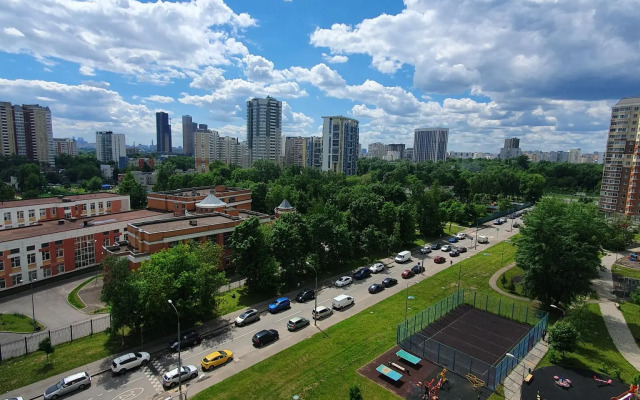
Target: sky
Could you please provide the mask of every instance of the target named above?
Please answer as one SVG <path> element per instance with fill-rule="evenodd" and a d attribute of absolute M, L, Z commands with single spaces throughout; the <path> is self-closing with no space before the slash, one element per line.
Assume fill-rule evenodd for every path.
<path fill-rule="evenodd" d="M 505 138 L 519 137 L 521 149 L 551 151 L 581 148 L 583 152 L 604 151 L 612 107 L 620 98 L 640 95 L 640 9 L 635 1 L 574 0 L 570 1 L 538 0 L 383 0 L 314 1 L 306 0 L 207 0 L 146 2 L 133 0 L 2 0 L 0 15 L 0 100 L 18 104 L 38 104 L 51 107 L 54 137 L 80 137 L 94 143 L 96 131 L 110 130 L 126 135 L 127 145 L 155 143 L 155 112 L 164 110 L 170 114 L 174 147 L 182 145 L 181 115 L 187 115 L 224 135 L 246 139 L 246 100 L 269 95 L 283 102 L 283 134 L 290 136 L 321 135 L 323 116 L 342 115 L 360 120 L 360 142 L 364 147 L 373 142 L 413 144 L 414 128 L 445 127 L 450 129 L 448 150 L 498 152 Z"/>

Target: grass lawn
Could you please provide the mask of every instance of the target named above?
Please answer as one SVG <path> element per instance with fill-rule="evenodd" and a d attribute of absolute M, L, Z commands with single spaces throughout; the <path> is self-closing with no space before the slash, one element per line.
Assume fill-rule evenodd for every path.
<path fill-rule="evenodd" d="M 33 319 L 25 315 L 17 313 L 11 314 L 0 314 L 0 331 L 12 332 L 21 333 L 28 333 L 33 332 Z M 39 329 L 40 330 L 44 328 L 43 324 L 38 323 Z"/>
<path fill-rule="evenodd" d="M 319 333 L 209 388 L 192 398 L 201 400 L 218 398 L 231 399 L 262 398 L 285 399 L 297 394 L 304 399 L 346 398 L 350 386 L 359 385 L 365 399 L 398 399 L 394 395 L 358 374 L 356 370 L 396 344 L 396 325 L 402 321 L 404 308 L 404 293 L 399 293 L 377 304 L 326 330 L 325 335 Z M 488 285 L 489 277 L 502 266 L 500 248 L 495 246 L 486 250 L 487 257 L 481 254 L 461 261 L 461 287 L 495 295 Z M 415 314 L 456 290 L 458 271 L 457 265 L 410 287 L 412 297 L 410 314 Z M 505 246 L 504 263 L 511 262 L 516 250 L 515 246 Z M 265 374 L 269 375 L 269 380 L 264 379 Z"/>
<path fill-rule="evenodd" d="M 620 308 L 636 342 L 640 342 L 640 305 L 634 304 L 635 303 L 625 302 L 627 303 L 620 304 Z"/>
<path fill-rule="evenodd" d="M 246 286 L 233 289 L 223 293 L 219 299 L 218 312 L 217 314 L 221 316 L 243 309 L 247 308 L 257 303 L 267 300 L 267 298 L 263 295 L 257 295 L 249 293 Z M 235 295 L 235 298 L 232 296 Z"/>
<path fill-rule="evenodd" d="M 523 275 L 523 270 L 518 267 L 512 267 L 502 275 L 506 277 L 506 282 L 510 282 L 514 277 Z M 523 296 L 522 284 L 518 282 L 515 286 L 515 294 Z M 498 287 L 507 292 L 511 291 L 507 289 L 507 285 L 503 284 L 500 277 L 497 282 Z"/>
<path fill-rule="evenodd" d="M 614 273 L 620 275 L 624 277 L 627 277 L 635 279 L 640 279 L 640 270 L 625 267 L 618 264 L 614 264 L 612 267 L 612 273 Z"/>
<path fill-rule="evenodd" d="M 78 292 L 85 286 L 96 278 L 95 276 L 84 281 L 72 290 L 69 294 L 67 299 L 69 303 L 76 309 L 81 310 L 87 306 L 82 301 L 78 295 Z"/>

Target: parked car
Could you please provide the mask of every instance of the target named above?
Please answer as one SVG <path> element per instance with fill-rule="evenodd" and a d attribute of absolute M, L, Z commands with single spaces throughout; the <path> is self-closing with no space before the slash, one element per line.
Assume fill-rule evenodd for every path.
<path fill-rule="evenodd" d="M 397 263 L 401 263 L 408 262 L 411 258 L 411 252 L 407 250 L 399 252 L 395 258 L 395 262 Z"/>
<path fill-rule="evenodd" d="M 320 306 L 313 310 L 312 311 L 312 318 L 315 319 L 322 319 L 327 317 L 331 315 L 333 311 L 332 310 L 331 308 L 324 306 Z"/>
<path fill-rule="evenodd" d="M 248 324 L 259 320 L 260 318 L 259 312 L 255 309 L 248 309 L 235 319 L 235 325 L 239 327 L 244 326 Z"/>
<path fill-rule="evenodd" d="M 338 279 L 335 283 L 336 286 L 339 287 L 343 287 L 348 285 L 352 283 L 353 281 L 353 279 L 351 277 L 347 276 L 342 276 L 342 277 Z"/>
<path fill-rule="evenodd" d="M 335 309 L 339 310 L 347 307 L 353 305 L 355 301 L 353 297 L 346 294 L 342 294 L 337 296 L 332 299 L 332 308 Z"/>
<path fill-rule="evenodd" d="M 520 223 L 516 222 L 514 222 L 513 225 L 514 228 L 518 228 L 522 225 Z"/>
<path fill-rule="evenodd" d="M 375 283 L 368 288 L 369 293 L 374 294 L 384 290 L 385 287 L 381 284 Z"/>
<path fill-rule="evenodd" d="M 456 238 L 459 240 L 463 240 L 466 239 L 466 234 L 462 232 L 460 232 L 456 234 Z"/>
<path fill-rule="evenodd" d="M 477 242 L 480 243 L 489 243 L 489 240 L 487 236 L 483 235 L 478 235 Z"/>
<path fill-rule="evenodd" d="M 219 351 L 216 351 L 209 354 L 201 360 L 201 367 L 203 371 L 208 371 L 214 368 L 232 361 L 233 359 L 233 353 L 229 350 L 223 350 Z"/>
<path fill-rule="evenodd" d="M 182 335 L 180 343 L 180 349 L 184 349 L 188 347 L 192 347 L 201 343 L 202 341 L 200 335 L 195 331 L 188 331 Z M 172 351 L 178 351 L 178 341 L 176 340 L 171 342 L 169 346 Z"/>
<path fill-rule="evenodd" d="M 515 214 L 512 214 L 508 217 L 511 219 L 516 219 L 518 217 L 517 214 L 513 213 Z"/>
<path fill-rule="evenodd" d="M 353 275 L 356 280 L 361 280 L 371 276 L 372 272 L 369 268 L 364 267 L 360 269 Z"/>
<path fill-rule="evenodd" d="M 449 254 L 452 257 L 456 257 L 460 255 L 459 251 L 456 249 L 454 249 L 450 251 Z"/>
<path fill-rule="evenodd" d="M 168 372 L 163 375 L 163 386 L 166 388 L 171 388 L 178 385 L 179 381 L 184 382 L 198 376 L 198 368 L 194 365 L 187 365 L 183 366 L 181 372 L 176 368 Z"/>
<path fill-rule="evenodd" d="M 45 400 L 55 399 L 66 394 L 79 390 L 83 390 L 91 385 L 91 376 L 86 372 L 81 372 L 62 379 L 54 385 L 46 389 L 43 396 Z"/>
<path fill-rule="evenodd" d="M 145 352 L 136 352 L 134 353 L 129 353 L 116 358 L 112 362 L 111 367 L 112 373 L 117 374 L 123 374 L 130 370 L 146 364 L 150 361 L 150 354 Z"/>
<path fill-rule="evenodd" d="M 377 273 L 381 272 L 385 269 L 385 265 L 381 262 L 377 262 L 372 265 L 368 268 L 370 269 L 372 273 Z"/>
<path fill-rule="evenodd" d="M 299 293 L 297 294 L 296 298 L 295 298 L 297 302 L 303 303 L 307 301 L 311 300 L 315 298 L 315 291 L 312 289 L 310 289 L 306 288 L 308 289 L 304 289 Z"/>
<path fill-rule="evenodd" d="M 507 223 L 507 218 L 505 217 L 501 217 L 500 219 L 501 223 Z"/>
<path fill-rule="evenodd" d="M 501 225 L 503 223 L 501 219 L 499 218 L 493 221 L 493 225 Z"/>
<path fill-rule="evenodd" d="M 441 251 L 443 252 L 447 252 L 451 251 L 452 247 L 453 246 L 446 244 L 448 245 L 444 245 L 441 247 Z"/>
<path fill-rule="evenodd" d="M 412 270 L 408 269 L 406 270 L 404 270 L 401 275 L 403 279 L 408 279 L 414 276 L 415 274 Z"/>
<path fill-rule="evenodd" d="M 465 253 L 469 250 L 466 247 L 462 246 L 456 248 L 459 253 Z"/>
<path fill-rule="evenodd" d="M 397 284 L 398 281 L 394 278 L 386 278 L 382 281 L 382 285 L 386 287 L 387 288 L 391 287 Z"/>
<path fill-rule="evenodd" d="M 449 238 L 448 241 L 450 243 L 456 243 L 458 242 L 458 238 L 457 238 L 454 236 L 453 236 Z"/>
<path fill-rule="evenodd" d="M 441 256 L 437 256 L 434 258 L 434 262 L 438 264 L 446 262 L 446 258 Z"/>
<path fill-rule="evenodd" d="M 291 319 L 290 319 L 287 324 L 287 329 L 290 331 L 294 331 L 299 329 L 305 326 L 310 324 L 310 322 L 308 319 L 301 317 L 295 317 Z"/>
<path fill-rule="evenodd" d="M 425 244 L 420 250 L 420 253 L 424 255 L 425 254 L 431 253 L 432 249 L 430 246 L 430 245 Z"/>
<path fill-rule="evenodd" d="M 439 243 L 432 243 L 431 245 L 431 249 L 433 250 L 437 250 L 441 248 L 441 244 Z"/>
<path fill-rule="evenodd" d="M 425 267 L 421 264 L 419 263 L 411 268 L 411 271 L 416 275 L 425 271 Z"/>
<path fill-rule="evenodd" d="M 269 304 L 268 309 L 269 313 L 277 313 L 284 310 L 291 308 L 290 303 L 290 299 L 287 297 L 280 297 L 273 302 Z"/>
<path fill-rule="evenodd" d="M 267 330 L 262 330 L 258 332 L 254 335 L 252 339 L 252 343 L 257 347 L 261 347 L 275 341 L 279 339 L 279 335 L 278 331 L 273 329 Z"/>

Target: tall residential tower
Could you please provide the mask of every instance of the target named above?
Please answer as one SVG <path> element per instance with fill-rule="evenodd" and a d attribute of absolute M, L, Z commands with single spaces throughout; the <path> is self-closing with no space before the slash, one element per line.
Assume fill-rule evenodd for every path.
<path fill-rule="evenodd" d="M 417 162 L 428 161 L 436 162 L 437 161 L 446 160 L 449 128 L 419 128 L 414 131 L 413 159 Z"/>
<path fill-rule="evenodd" d="M 156 140 L 157 152 L 160 153 L 172 153 L 171 130 L 171 126 L 169 121 L 169 117 L 168 113 L 164 112 L 156 112 L 156 132 L 157 136 Z"/>
<path fill-rule="evenodd" d="M 281 158 L 282 106 L 282 102 L 268 96 L 264 99 L 255 98 L 251 100 L 247 101 L 247 138 L 250 164 L 259 159 L 266 159 L 279 163 Z"/>
<path fill-rule="evenodd" d="M 359 121 L 354 119 L 341 116 L 324 116 L 323 121 L 322 154 L 322 170 L 326 171 L 341 172 L 348 176 L 357 174 L 357 160 L 360 152 L 359 137 Z"/>

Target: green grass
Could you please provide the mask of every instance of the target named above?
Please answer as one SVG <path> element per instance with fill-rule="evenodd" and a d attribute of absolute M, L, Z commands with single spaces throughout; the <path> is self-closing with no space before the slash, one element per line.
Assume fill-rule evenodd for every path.
<path fill-rule="evenodd" d="M 640 279 L 640 270 L 625 267 L 618 264 L 614 264 L 612 267 L 612 273 L 614 273 L 622 276 L 625 277 L 636 279 Z"/>
<path fill-rule="evenodd" d="M 365 399 L 398 399 L 395 395 L 358 374 L 358 369 L 395 345 L 396 327 L 402 320 L 405 301 L 404 293 L 399 293 L 377 304 L 326 330 L 325 334 L 319 333 L 207 389 L 193 398 L 202 400 L 215 398 L 234 399 L 256 398 L 285 399 L 297 394 L 305 399 L 345 398 L 351 385 L 359 386 Z M 486 250 L 487 256 L 477 255 L 461 262 L 461 287 L 494 295 L 488 284 L 489 277 L 503 265 L 500 248 L 495 246 Z M 410 315 L 416 314 L 457 289 L 458 266 L 454 266 L 426 280 L 411 286 L 409 290 L 414 298 L 410 304 Z M 504 263 L 511 262 L 516 250 L 515 246 L 505 246 Z M 263 378 L 268 374 L 269 380 Z"/>
<path fill-rule="evenodd" d="M 636 342 L 640 342 L 640 305 L 628 302 L 620 305 L 620 308 L 632 334 Z"/>
<path fill-rule="evenodd" d="M 33 319 L 25 315 L 17 313 L 11 314 L 0 314 L 0 331 L 12 332 L 21 333 L 28 333 L 33 332 L 34 328 L 34 323 Z M 38 323 L 38 331 L 44 328 L 43 324 Z"/>
<path fill-rule="evenodd" d="M 222 294 L 219 299 L 217 315 L 222 316 L 239 310 L 244 309 L 263 301 L 267 300 L 270 296 L 258 295 L 249 293 L 246 286 L 233 289 Z M 235 298 L 232 296 L 235 295 Z"/>
<path fill-rule="evenodd" d="M 512 279 L 517 276 L 523 276 L 523 270 L 518 267 L 513 267 L 503 273 L 508 283 Z M 522 282 L 515 284 L 515 294 L 523 296 Z M 497 282 L 498 287 L 507 292 L 510 292 L 502 282 L 500 277 Z"/>
<path fill-rule="evenodd" d="M 82 310 L 87 306 L 83 302 L 78 295 L 78 292 L 85 286 L 96 278 L 95 276 L 84 281 L 72 290 L 69 294 L 67 299 L 69 304 L 71 304 L 75 309 Z"/>

